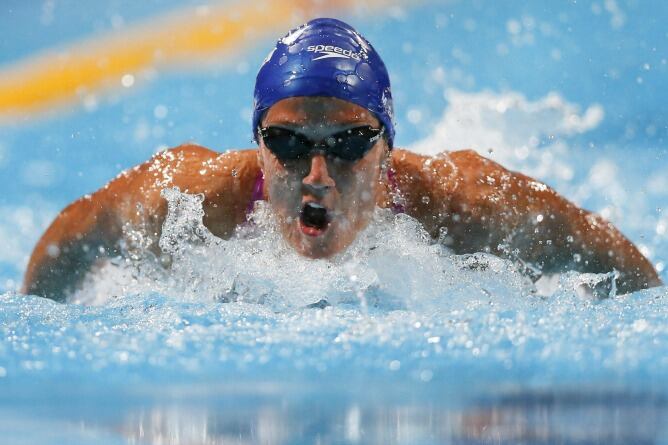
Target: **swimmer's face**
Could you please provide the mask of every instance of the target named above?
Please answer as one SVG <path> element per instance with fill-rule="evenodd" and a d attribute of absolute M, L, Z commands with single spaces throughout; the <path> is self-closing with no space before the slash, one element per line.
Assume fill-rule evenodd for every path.
<path fill-rule="evenodd" d="M 314 151 L 302 159 L 290 160 L 279 160 L 267 147 L 260 137 L 259 161 L 265 177 L 265 195 L 278 218 L 280 229 L 287 242 L 301 254 L 313 258 L 329 257 L 343 250 L 350 245 L 360 231 L 367 226 L 384 189 L 383 166 L 387 159 L 388 147 L 385 138 L 380 137 L 360 160 L 349 161 L 327 155 L 324 151 Z M 280 100 L 268 110 L 262 121 L 261 127 L 281 127 L 301 134 L 313 141 L 321 141 L 335 133 L 362 126 L 380 128 L 379 120 L 367 110 L 357 105 L 335 98 L 313 97 L 298 97 Z"/>

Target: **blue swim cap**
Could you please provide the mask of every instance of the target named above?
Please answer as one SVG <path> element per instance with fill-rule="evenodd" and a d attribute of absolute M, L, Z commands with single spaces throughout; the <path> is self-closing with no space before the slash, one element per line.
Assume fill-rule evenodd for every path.
<path fill-rule="evenodd" d="M 276 46 L 265 60 L 257 75 L 254 95 L 253 130 L 254 137 L 257 142 L 257 130 L 263 113 L 275 103 L 286 98 L 302 96 L 318 96 L 335 97 L 361 106 L 372 112 L 384 125 L 390 148 L 392 147 L 394 136 L 393 109 L 389 78 L 385 65 L 378 54 L 368 41 L 349 25 L 339 20 L 328 18 L 317 18 L 290 32 L 277 42 Z"/>

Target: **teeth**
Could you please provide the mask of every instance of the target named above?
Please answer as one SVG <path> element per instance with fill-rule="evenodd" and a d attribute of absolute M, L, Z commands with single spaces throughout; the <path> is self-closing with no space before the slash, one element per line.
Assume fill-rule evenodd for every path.
<path fill-rule="evenodd" d="M 307 206 L 317 209 L 325 209 L 325 207 L 319 204 L 313 202 L 309 202 L 304 205 Z"/>

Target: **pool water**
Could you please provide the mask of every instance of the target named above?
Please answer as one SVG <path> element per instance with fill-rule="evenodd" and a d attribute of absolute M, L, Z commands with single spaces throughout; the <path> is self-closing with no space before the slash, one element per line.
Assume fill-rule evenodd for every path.
<path fill-rule="evenodd" d="M 217 63 L 158 66 L 153 75 L 127 87 L 121 77 L 117 87 L 88 91 L 53 111 L 39 110 L 21 118 L 5 116 L 0 124 L 0 244 L 0 430 L 5 444 L 118 443 L 190 444 L 265 443 L 527 444 L 668 443 L 668 293 L 665 286 L 621 296 L 610 291 L 611 275 L 569 273 L 532 283 L 509 263 L 487 254 L 457 256 L 430 240 L 412 218 L 380 211 L 347 252 L 331 261 L 305 261 L 282 243 L 267 205 L 258 203 L 250 223 L 227 242 L 215 238 L 202 226 L 200 199 L 174 190 L 164 191 L 171 212 L 160 244 L 174 256 L 173 269 L 166 274 L 149 254 L 109 261 L 88 274 L 85 286 L 62 304 L 17 292 L 27 257 L 43 229 L 63 206 L 161 149 L 191 140 L 221 151 L 234 147 L 250 147 L 249 110 L 254 73 L 276 36 L 259 37 Z M 612 220 L 651 260 L 665 281 L 668 241 L 666 159 L 668 67 L 665 25 L 668 9 L 663 3 L 607 0 L 587 2 L 433 2 L 387 5 L 368 14 L 344 5 L 336 12 L 359 28 L 383 55 L 391 73 L 397 113 L 397 145 L 427 154 L 470 147 L 508 167 L 536 177 L 575 202 Z M 119 2 L 74 8 L 68 1 L 32 5 L 10 1 L 0 6 L 0 71 L 50 51 L 148 24 L 163 14 L 205 14 L 202 2 Z"/>

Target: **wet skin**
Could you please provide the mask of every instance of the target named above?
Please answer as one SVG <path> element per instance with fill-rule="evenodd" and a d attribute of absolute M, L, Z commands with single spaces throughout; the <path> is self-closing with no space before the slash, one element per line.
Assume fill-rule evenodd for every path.
<path fill-rule="evenodd" d="M 238 225 L 245 222 L 256 179 L 264 171 L 264 196 L 275 210 L 284 239 L 302 255 L 313 258 L 326 258 L 343 251 L 369 222 L 374 206 L 391 207 L 390 196 L 400 196 L 405 213 L 417 219 L 434 239 L 439 239 L 457 254 L 486 251 L 550 273 L 572 270 L 599 273 L 619 271 L 618 292 L 623 293 L 663 284 L 651 264 L 612 224 L 566 200 L 548 186 L 519 173 L 510 171 L 470 150 L 446 152 L 430 157 L 395 148 L 390 151 L 382 137 L 363 158 L 355 162 L 338 161 L 318 151 L 302 161 L 281 162 L 261 143 L 259 150 L 232 150 L 221 154 L 199 146 L 188 144 L 159 153 L 148 161 L 120 174 L 101 189 L 72 203 L 60 213 L 35 246 L 25 274 L 23 291 L 59 300 L 79 285 L 85 275 L 97 262 L 119 254 L 125 226 L 141 229 L 153 242 L 149 249 L 160 255 L 157 241 L 167 212 L 166 200 L 160 194 L 165 187 L 178 187 L 186 193 L 203 195 L 204 225 L 215 235 L 222 238 L 230 237 Z M 277 103 L 263 116 L 262 126 L 280 126 L 297 131 L 316 141 L 336 132 L 361 125 L 380 126 L 375 117 L 360 107 L 334 98 L 290 98 Z M 304 225 L 299 214 L 308 202 L 320 204 L 327 209 L 329 224 L 319 228 Z M 389 191 L 386 168 L 394 173 L 393 191 Z"/>
<path fill-rule="evenodd" d="M 305 159 L 281 161 L 266 147 L 261 139 L 257 159 L 265 177 L 265 195 L 278 219 L 280 229 L 285 240 L 302 255 L 313 258 L 328 257 L 340 252 L 353 242 L 357 234 L 368 225 L 377 202 L 383 196 L 384 188 L 383 178 L 389 150 L 385 138 L 380 138 L 361 160 L 348 161 L 333 157 L 320 150 L 315 151 Z M 360 106 L 337 99 L 299 97 L 282 100 L 268 110 L 262 121 L 263 127 L 276 126 L 290 129 L 305 135 L 312 140 L 319 141 L 334 133 L 356 127 L 367 125 L 379 129 L 379 122 L 373 115 Z M 305 203 L 314 203 L 325 207 L 329 222 L 323 230 L 309 227 L 302 222 L 300 215 Z"/>

